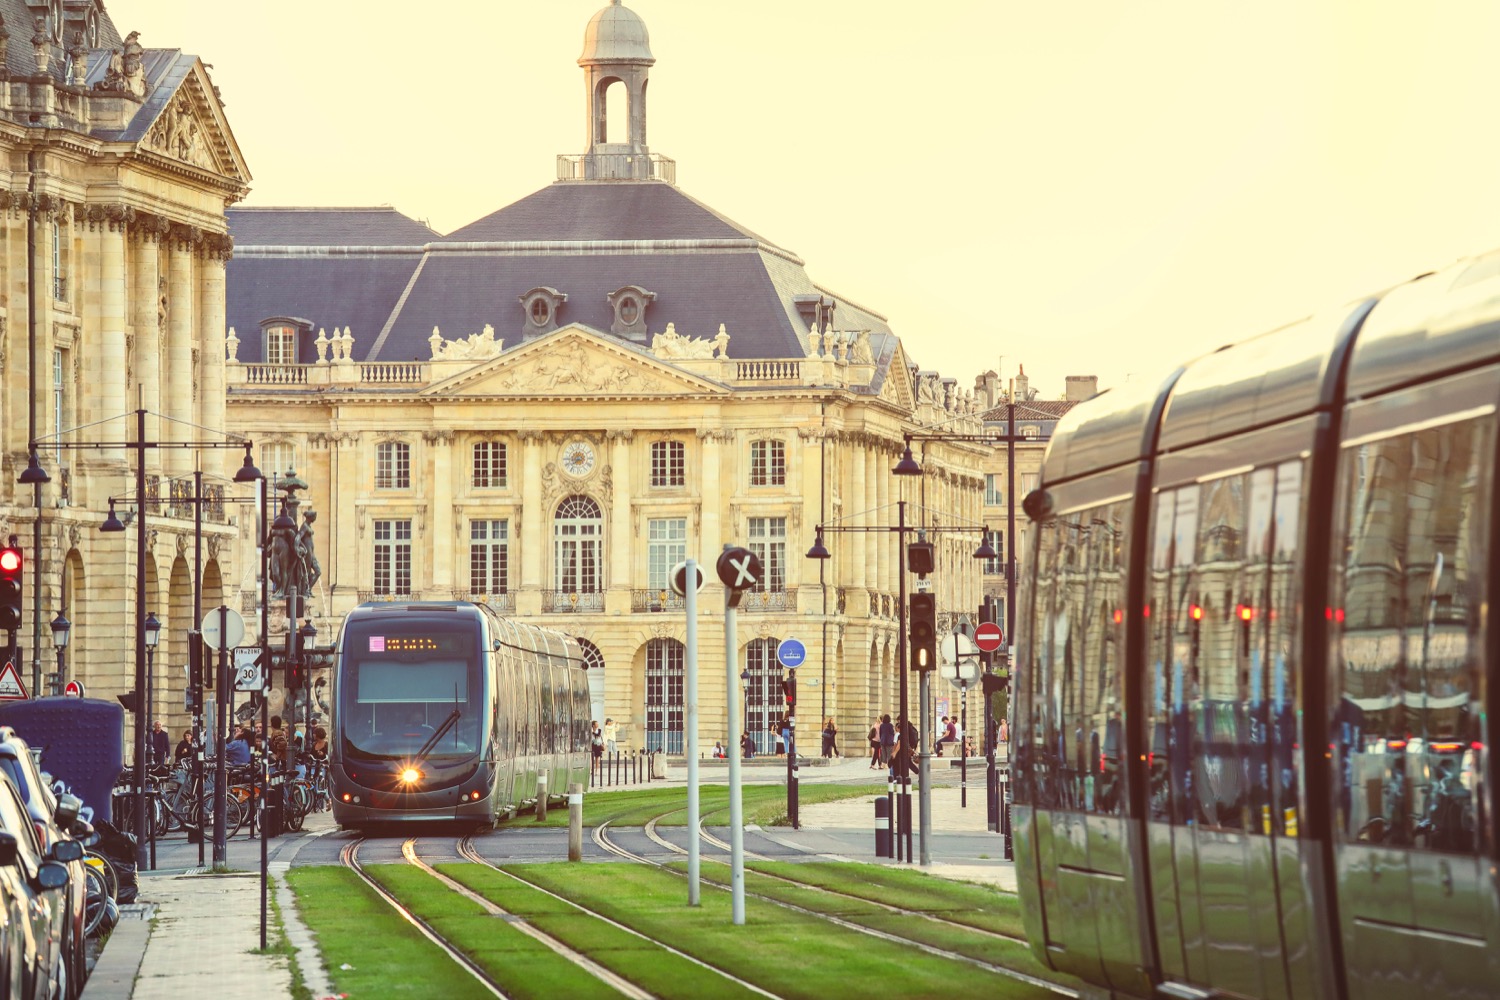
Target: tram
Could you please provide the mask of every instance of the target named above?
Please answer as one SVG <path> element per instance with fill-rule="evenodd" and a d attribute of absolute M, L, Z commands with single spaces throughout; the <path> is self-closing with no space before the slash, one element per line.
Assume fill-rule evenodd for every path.
<path fill-rule="evenodd" d="M 1144 390 L 1115 390 L 1076 408 L 1059 424 L 1025 511 L 1032 524 L 1020 582 L 1013 728 L 1015 857 L 1028 939 L 1037 958 L 1111 996 L 1393 1000 L 1500 997 L 1500 823 L 1495 752 L 1500 690 L 1500 433 L 1500 251 L 1204 356 Z"/>
<path fill-rule="evenodd" d="M 403 822 L 456 821 L 487 825 L 543 794 L 562 795 L 570 782 L 586 782 L 589 763 L 589 701 L 583 654 L 577 642 L 561 633 L 501 618 L 487 605 L 467 603 L 367 603 L 353 610 L 344 621 L 337 646 L 330 741 L 330 781 L 335 822 L 348 829 Z"/>

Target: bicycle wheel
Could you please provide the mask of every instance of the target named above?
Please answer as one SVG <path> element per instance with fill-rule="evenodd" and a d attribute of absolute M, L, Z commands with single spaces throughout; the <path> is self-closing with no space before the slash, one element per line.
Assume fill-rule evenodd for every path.
<path fill-rule="evenodd" d="M 301 831 L 311 803 L 310 794 L 305 783 L 301 781 L 296 781 L 287 785 L 285 791 L 285 825 L 294 832 Z"/>
<path fill-rule="evenodd" d="M 104 881 L 106 885 L 108 897 L 112 900 L 117 899 L 119 886 L 118 875 L 112 862 L 105 856 L 97 852 L 85 849 L 85 867 L 97 872 Z"/>
<path fill-rule="evenodd" d="M 226 799 L 226 839 L 232 838 L 238 833 L 247 820 L 249 806 L 247 798 L 241 798 L 242 789 L 231 788 Z"/>
<path fill-rule="evenodd" d="M 108 909 L 108 905 L 113 896 L 110 892 L 105 877 L 100 870 L 92 866 L 85 866 L 84 874 L 86 887 L 85 906 L 85 935 L 92 938 L 101 927 Z"/>

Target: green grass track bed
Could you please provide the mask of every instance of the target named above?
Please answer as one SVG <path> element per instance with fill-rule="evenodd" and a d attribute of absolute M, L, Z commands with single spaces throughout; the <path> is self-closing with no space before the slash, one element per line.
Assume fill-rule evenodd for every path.
<path fill-rule="evenodd" d="M 607 822 L 615 826 L 642 826 L 651 819 L 667 814 L 659 821 L 663 826 L 686 826 L 686 791 L 679 786 L 623 790 L 591 790 L 584 795 L 584 827 L 597 827 Z M 771 826 L 786 824 L 786 789 L 779 785 L 749 785 L 742 788 L 745 823 L 754 825 Z M 885 785 L 806 784 L 800 788 L 799 802 L 804 806 L 821 802 L 872 796 L 885 791 Z M 729 822 L 728 787 L 723 785 L 703 785 L 700 789 L 700 818 L 705 826 L 727 826 Z M 565 807 L 552 807 L 544 821 L 538 822 L 530 811 L 523 811 L 515 819 L 500 823 L 501 828 L 550 827 L 567 827 L 569 810 Z"/>

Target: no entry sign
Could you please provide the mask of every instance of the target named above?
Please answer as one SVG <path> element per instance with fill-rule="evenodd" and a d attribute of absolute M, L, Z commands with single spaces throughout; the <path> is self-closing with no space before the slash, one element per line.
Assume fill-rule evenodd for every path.
<path fill-rule="evenodd" d="M 999 649 L 1003 643 L 1003 634 L 997 623 L 987 622 L 979 625 L 976 631 L 974 640 L 977 647 L 984 652 L 993 652 Z"/>

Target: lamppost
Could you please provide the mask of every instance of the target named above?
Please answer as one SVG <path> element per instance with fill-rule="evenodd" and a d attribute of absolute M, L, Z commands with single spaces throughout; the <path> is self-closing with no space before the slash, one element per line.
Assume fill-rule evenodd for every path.
<path fill-rule="evenodd" d="M 742 683 L 744 714 L 744 734 L 749 737 L 750 713 L 750 700 L 749 702 L 751 675 L 747 667 L 739 674 Z M 743 747 L 735 747 L 733 752 L 743 754 Z"/>
<path fill-rule="evenodd" d="M 53 636 L 57 660 L 57 672 L 52 688 L 53 695 L 61 694 L 65 683 L 64 672 L 65 668 L 64 657 L 70 636 L 71 622 L 60 612 L 50 623 Z"/>
<path fill-rule="evenodd" d="M 312 704 L 313 696 L 311 659 L 304 656 L 307 662 L 303 671 L 305 683 L 305 703 L 303 737 L 304 753 L 310 750 L 312 743 Z M 298 641 L 297 645 L 302 655 L 307 653 L 316 637 L 317 631 L 309 617 L 297 632 Z"/>
<path fill-rule="evenodd" d="M 146 437 L 146 408 L 135 409 L 135 440 L 115 442 L 63 442 L 56 439 L 81 428 L 71 428 L 33 439 L 28 443 L 28 465 L 19 478 L 20 483 L 36 485 L 39 498 L 41 484 L 51 481 L 39 460 L 39 447 L 44 441 L 52 449 L 132 450 L 135 454 L 135 493 L 140 508 L 137 512 L 135 607 L 134 635 L 135 639 L 134 679 L 137 698 L 133 776 L 135 802 L 136 864 L 144 869 L 148 862 L 147 850 L 148 826 L 145 805 L 146 738 L 143 705 L 147 673 L 145 628 L 146 604 L 147 519 L 144 504 L 146 493 L 146 450 L 171 448 L 204 449 L 243 447 L 246 453 L 246 467 L 236 472 L 235 481 L 243 482 L 247 470 L 255 471 L 250 458 L 253 442 L 234 435 L 159 415 L 157 419 L 179 423 L 215 434 L 226 434 L 224 441 L 148 441 Z M 115 517 L 112 502 L 110 516 L 100 530 L 123 530 L 124 525 Z M 100 422 L 120 419 L 124 414 Z"/>
<path fill-rule="evenodd" d="M 897 525 L 847 525 L 838 523 L 880 511 L 885 507 L 863 511 L 817 525 L 814 544 L 805 556 L 811 559 L 826 560 L 832 557 L 824 542 L 824 534 L 855 533 L 895 533 L 898 539 L 898 654 L 900 738 L 905 745 L 907 728 L 911 725 L 907 688 L 908 630 L 908 600 L 907 583 L 908 553 L 907 533 L 920 531 L 906 522 L 908 501 L 900 500 L 896 504 L 898 512 Z M 896 811 L 897 835 L 894 839 L 900 857 L 901 833 L 905 833 L 905 860 L 912 861 L 912 832 L 910 826 L 910 749 L 899 756 L 897 777 L 901 786 L 902 801 Z M 926 780 L 926 753 L 919 753 L 919 766 L 922 772 L 921 790 L 922 864 L 928 863 L 926 844 L 929 815 L 930 782 Z M 977 559 L 993 559 L 997 555 L 987 541 L 987 529 L 982 524 L 978 527 L 982 543 L 973 556 Z M 975 525 L 937 525 L 920 529 L 922 533 L 975 532 Z M 925 722 L 928 670 L 921 673 L 921 689 Z M 909 445 L 902 462 L 911 461 Z"/>
<path fill-rule="evenodd" d="M 152 742 L 154 752 L 154 737 L 150 732 L 153 714 L 152 709 L 154 654 L 159 642 L 161 625 L 152 611 L 144 621 L 144 641 L 147 660 L 143 695 L 137 693 L 142 699 L 139 717 L 142 728 L 146 731 L 148 741 Z M 152 870 L 156 869 L 155 808 L 155 797 L 154 792 L 140 800 L 138 804 L 147 805 L 150 811 L 147 822 L 150 864 Z M 161 761 L 152 761 L 159 766 Z"/>

